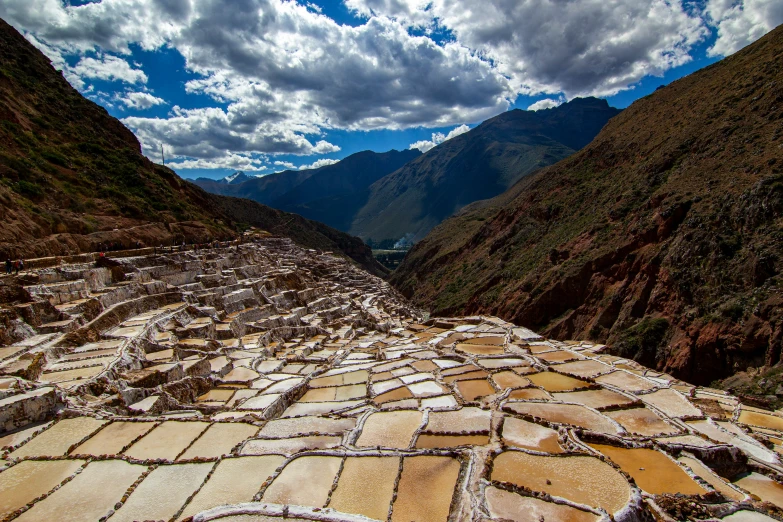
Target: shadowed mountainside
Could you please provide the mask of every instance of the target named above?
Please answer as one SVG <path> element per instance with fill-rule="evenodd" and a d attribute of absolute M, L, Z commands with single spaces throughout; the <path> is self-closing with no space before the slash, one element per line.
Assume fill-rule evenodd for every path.
<path fill-rule="evenodd" d="M 550 165 L 574 153 L 592 140 L 606 123 L 621 110 L 609 107 L 605 100 L 587 98 L 574 100 L 555 108 L 538 111 L 512 110 L 490 119 L 468 132 L 448 140 L 370 186 L 363 205 L 353 218 L 351 227 L 344 229 L 363 238 L 372 238 L 377 241 L 398 239 L 410 233 L 415 241 L 423 238 L 432 228 L 468 204 L 501 194 L 520 179 L 543 167 Z"/>
<path fill-rule="evenodd" d="M 392 282 L 416 303 L 429 307 L 436 314 L 493 314 L 559 339 L 584 337 L 611 344 L 617 353 L 695 383 L 708 383 L 751 366 L 774 365 L 780 361 L 783 338 L 783 316 L 780 269 L 783 256 L 783 30 L 781 26 L 757 42 L 723 61 L 675 82 L 638 101 L 609 122 L 594 141 L 582 151 L 522 181 L 494 200 L 477 204 L 440 225 L 414 247 L 392 277 Z"/>
<path fill-rule="evenodd" d="M 142 155 L 140 146 L 134 135 L 101 107 L 81 96 L 51 65 L 48 59 L 12 27 L 0 19 L 0 224 L 0 256 L 33 257 L 68 254 L 92 250 L 102 243 L 118 241 L 127 244 L 139 241 L 147 245 L 235 237 L 239 225 L 255 225 L 289 237 L 306 247 L 350 253 L 355 260 L 374 273 L 381 274 L 385 271 L 372 257 L 371 252 L 359 239 L 318 224 L 253 203 L 214 196 L 183 180 L 168 168 L 152 163 Z"/>
<path fill-rule="evenodd" d="M 193 182 L 212 193 L 247 198 L 286 211 L 295 213 L 345 231 L 349 230 L 352 217 L 366 200 L 367 188 L 373 183 L 421 155 L 418 150 L 391 151 L 383 153 L 364 151 L 353 154 L 333 165 L 299 171 L 286 171 L 237 183 L 228 184 L 218 181 L 198 179 Z"/>

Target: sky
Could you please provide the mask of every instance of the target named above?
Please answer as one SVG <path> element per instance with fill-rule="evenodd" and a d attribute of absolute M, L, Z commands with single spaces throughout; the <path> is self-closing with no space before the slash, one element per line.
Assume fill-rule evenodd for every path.
<path fill-rule="evenodd" d="M 78 91 L 103 106 L 137 135 L 147 156 L 159 163 L 163 152 L 167 165 L 184 177 L 221 177 L 239 170 L 254 175 L 327 165 L 357 151 L 417 148 L 424 151 L 507 109 L 544 110 L 577 97 L 597 96 L 622 109 L 655 89 L 740 50 L 783 22 L 782 0 L 77 0 L 1 0 L 0 16 L 38 46 Z"/>

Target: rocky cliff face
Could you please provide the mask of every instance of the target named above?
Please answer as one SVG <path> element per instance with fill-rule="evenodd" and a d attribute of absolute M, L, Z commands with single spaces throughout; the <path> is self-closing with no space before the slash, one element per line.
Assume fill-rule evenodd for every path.
<path fill-rule="evenodd" d="M 581 152 L 515 185 L 508 193 L 444 222 L 412 250 L 391 279 L 404 293 L 436 313 L 491 313 L 563 340 L 580 336 L 613 344 L 616 352 L 690 381 L 705 384 L 744 369 L 779 363 L 783 344 L 783 321 L 780 271 L 783 255 L 783 30 L 779 28 L 741 52 L 641 99 L 612 120 L 592 143 Z"/>
<path fill-rule="evenodd" d="M 118 242 L 127 247 L 139 241 L 148 246 L 233 238 L 240 224 L 274 228 L 274 233 L 290 237 L 304 246 L 345 253 L 343 247 L 351 251 L 354 259 L 369 270 L 379 274 L 385 272 L 360 240 L 299 217 L 273 210 L 258 204 L 214 196 L 183 180 L 168 168 L 154 164 L 142 155 L 140 146 L 134 135 L 101 107 L 81 96 L 51 65 L 49 60 L 6 23 L 0 19 L 0 257 L 37 257 L 72 254 L 96 249 L 101 244 Z"/>

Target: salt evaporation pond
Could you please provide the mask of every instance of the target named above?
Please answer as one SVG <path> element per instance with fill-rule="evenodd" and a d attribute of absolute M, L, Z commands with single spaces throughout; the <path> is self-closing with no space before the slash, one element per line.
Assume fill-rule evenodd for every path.
<path fill-rule="evenodd" d="M 22 366 L 25 352 L 45 354 L 46 364 L 40 381 L 0 374 L 0 414 L 22 402 L 21 412 L 5 415 L 14 430 L 0 435 L 0 512 L 11 520 L 81 519 L 106 520 L 187 519 L 218 506 L 226 522 L 281 521 L 280 514 L 248 515 L 279 503 L 289 504 L 288 520 L 360 516 L 404 522 L 484 519 L 597 521 L 603 508 L 619 522 L 639 522 L 655 511 L 678 517 L 655 493 L 683 492 L 682 501 L 710 512 L 716 520 L 756 520 L 768 506 L 752 499 L 781 503 L 783 432 L 780 413 L 751 406 L 718 390 L 696 387 L 606 353 L 607 347 L 586 342 L 544 340 L 532 332 L 492 317 L 434 318 L 427 321 L 385 283 L 330 254 L 303 250 L 280 238 L 268 238 L 219 252 L 185 252 L 117 259 L 127 278 L 120 286 L 110 282 L 67 309 L 77 312 L 89 302 L 101 314 L 96 322 L 82 317 L 67 327 L 77 330 L 31 337 L 14 347 L 0 347 L 8 368 Z M 85 264 L 40 272 L 47 294 L 66 304 L 69 296 L 57 293 L 66 269 L 69 286 L 77 275 L 98 282 L 101 270 Z M 120 306 L 109 311 L 92 299 L 105 299 Z M 25 420 L 24 415 L 41 409 L 46 415 Z M 732 484 L 715 470 L 732 474 Z"/>

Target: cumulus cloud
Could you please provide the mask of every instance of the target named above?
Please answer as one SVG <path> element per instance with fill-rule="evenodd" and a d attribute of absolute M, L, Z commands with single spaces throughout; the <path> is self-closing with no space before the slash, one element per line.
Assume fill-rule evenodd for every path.
<path fill-rule="evenodd" d="M 228 169 L 237 171 L 252 172 L 264 171 L 270 169 L 265 163 L 266 157 L 255 157 L 251 155 L 228 153 L 222 156 L 209 159 L 195 158 L 190 158 L 180 159 L 166 163 L 167 166 L 175 170 L 202 169 Z"/>
<path fill-rule="evenodd" d="M 275 161 L 274 164 L 276 166 L 281 166 L 286 168 L 287 169 L 293 169 L 297 167 L 293 164 L 293 163 L 285 161 Z"/>
<path fill-rule="evenodd" d="M 157 105 L 165 105 L 166 101 L 160 98 L 146 92 L 128 92 L 123 95 L 117 97 L 118 101 L 128 108 L 140 110 L 145 110 Z"/>
<path fill-rule="evenodd" d="M 80 89 L 85 87 L 79 78 L 100 77 L 93 53 L 117 68 L 112 77 L 142 84 L 145 79 L 120 57 L 136 46 L 149 51 L 165 46 L 179 52 L 196 78 L 186 83 L 186 91 L 207 94 L 226 106 L 174 112 L 167 118 L 127 118 L 124 122 L 136 132 L 146 149 L 156 150 L 162 142 L 179 155 L 209 160 L 227 151 L 269 154 L 327 154 L 340 148 L 320 138 L 325 130 L 403 129 L 422 126 L 441 127 L 465 121 L 480 121 L 508 109 L 515 96 L 507 80 L 493 65 L 472 50 L 454 41 L 440 44 L 425 36 L 412 35 L 405 24 L 386 17 L 373 17 L 357 27 L 341 25 L 310 6 L 284 0 L 234 0 L 229 10 L 221 0 L 105 0 L 73 7 L 60 0 L 6 0 L 0 4 L 0 16 L 47 46 L 49 55 L 85 54 L 77 72 L 67 71 Z"/>
<path fill-rule="evenodd" d="M 717 39 L 707 53 L 712 56 L 725 56 L 738 50 L 755 41 L 768 32 L 783 23 L 783 3 L 779 0 L 709 0 L 705 8 L 705 13 L 709 20 L 717 29 Z"/>
<path fill-rule="evenodd" d="M 471 128 L 467 125 L 464 124 L 451 130 L 448 134 L 439 133 L 433 133 L 431 140 L 421 140 L 414 143 L 410 144 L 409 149 L 418 149 L 423 153 L 428 151 L 440 144 L 454 137 L 468 132 Z"/>
<path fill-rule="evenodd" d="M 99 55 L 97 58 L 87 57 L 81 59 L 75 66 L 70 69 L 72 73 L 83 79 L 96 79 L 110 81 L 119 81 L 131 84 L 145 84 L 148 80 L 147 75 L 140 69 L 135 69 L 124 59 L 110 55 Z"/>
<path fill-rule="evenodd" d="M 433 25 L 435 13 L 431 8 L 433 3 L 429 0 L 344 0 L 344 4 L 358 15 L 367 18 L 375 16 L 388 16 L 398 20 L 410 26 L 419 27 L 429 27 Z"/>
<path fill-rule="evenodd" d="M 339 162 L 339 160 L 329 159 L 324 158 L 317 160 L 311 164 L 307 165 L 302 165 L 298 167 L 299 170 L 314 169 L 320 168 L 326 166 L 335 164 Z"/>
<path fill-rule="evenodd" d="M 75 6 L 64 0 L 2 0 L 0 16 L 25 33 L 27 38 L 46 53 L 74 86 L 86 93 L 97 79 L 144 86 L 147 73 L 130 63 L 135 48 L 151 51 L 165 48 L 181 54 L 192 79 L 185 84 L 185 91 L 213 97 L 214 106 L 174 110 L 165 118 L 128 118 L 124 121 L 136 132 L 146 149 L 157 150 L 162 143 L 183 161 L 213 162 L 233 155 L 326 154 L 340 149 L 324 139 L 324 131 L 431 128 L 478 122 L 507 110 L 520 94 L 561 96 L 610 95 L 631 87 L 647 75 L 659 75 L 692 59 L 692 50 L 714 30 L 717 38 L 709 53 L 725 55 L 754 40 L 783 21 L 781 0 L 703 0 L 702 4 L 680 0 L 420 0 L 343 0 L 344 6 L 363 19 L 361 25 L 341 25 L 324 14 L 316 2 L 280 0 L 233 0 L 229 9 L 223 0 L 102 0 Z M 438 143 L 436 136 L 411 147 L 424 149 Z"/>
<path fill-rule="evenodd" d="M 685 63 L 691 59 L 689 51 L 707 36 L 707 30 L 699 14 L 686 9 L 680 0 L 539 0 L 495 0 L 484 2 L 469 0 L 433 0 L 424 4 L 412 0 L 350 0 L 350 5 L 359 12 L 384 13 L 391 17 L 416 20 L 408 12 L 417 8 L 419 15 L 429 14 L 436 23 L 453 33 L 459 43 L 475 50 L 495 63 L 498 71 L 510 78 L 514 91 L 522 94 L 565 93 L 569 99 L 581 95 L 611 95 L 629 87 L 648 75 L 661 75 L 667 70 Z"/>
<path fill-rule="evenodd" d="M 528 106 L 527 111 L 536 111 L 540 110 L 553 108 L 557 107 L 565 101 L 561 98 L 557 99 L 543 99 L 536 102 Z"/>

